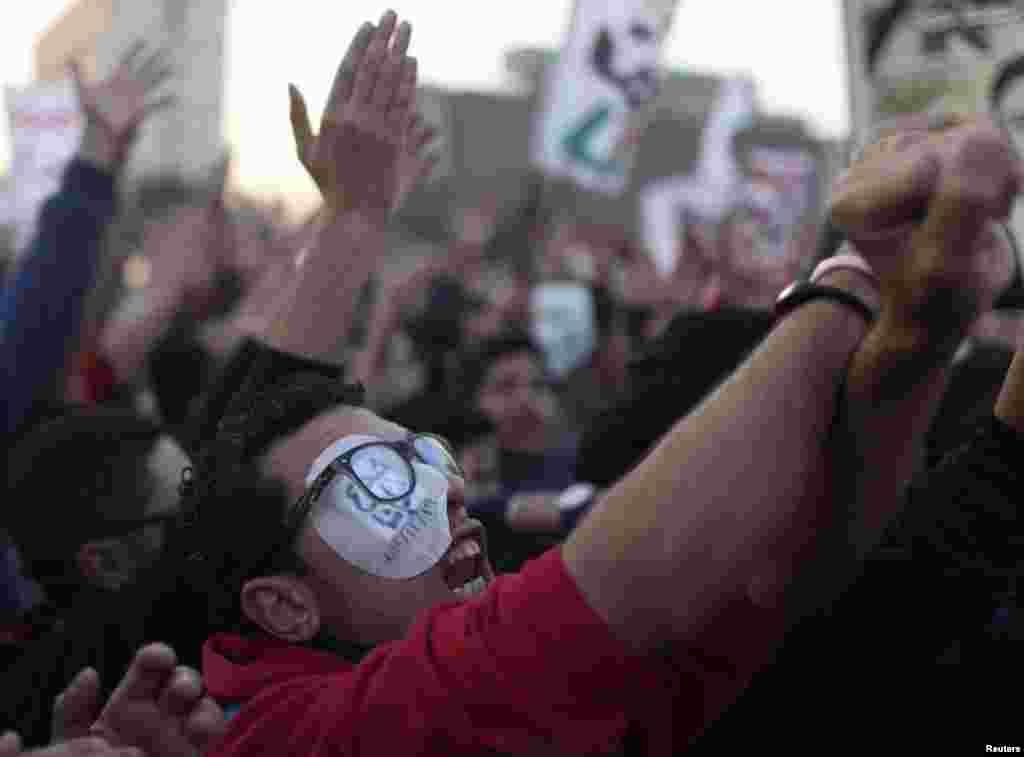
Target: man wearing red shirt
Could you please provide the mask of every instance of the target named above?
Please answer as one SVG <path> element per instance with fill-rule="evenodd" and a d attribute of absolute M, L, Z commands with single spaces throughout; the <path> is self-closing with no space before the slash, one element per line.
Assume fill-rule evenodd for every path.
<path fill-rule="evenodd" d="M 245 386 L 233 399 L 197 472 L 192 505 L 206 537 L 196 553 L 232 596 L 225 631 L 209 637 L 202 654 L 206 688 L 233 714 L 227 733 L 209 753 L 219 755 L 598 753 L 626 747 L 660 755 L 682 747 L 739 692 L 781 636 L 809 558 L 838 544 L 863 554 L 895 510 L 961 335 L 991 303 L 993 284 L 973 274 L 991 219 L 1005 217 L 1023 174 L 1003 134 L 986 122 L 962 124 L 937 136 L 923 128 L 866 155 L 839 181 L 833 214 L 878 274 L 839 269 L 822 279 L 842 293 L 816 297 L 787 315 L 736 373 L 666 435 L 639 466 L 606 494 L 565 543 L 511 575 L 493 577 L 483 532 L 465 513 L 461 473 L 441 441 L 400 427 L 358 407 L 359 395 L 315 360 L 328 353 L 373 259 L 392 202 L 403 124 L 407 123 L 416 66 L 405 56 L 411 30 L 388 11 L 376 28 L 364 24 L 339 71 L 319 136 L 313 138 L 298 93 L 292 93 L 300 157 L 326 197 L 323 223 L 267 332 L 242 350 L 250 364 Z M 227 470 L 249 460 L 284 488 L 266 499 L 231 496 Z M 269 553 L 256 546 L 265 527 L 277 533 Z M 824 535 L 839 531 L 837 543 L 824 546 Z"/>

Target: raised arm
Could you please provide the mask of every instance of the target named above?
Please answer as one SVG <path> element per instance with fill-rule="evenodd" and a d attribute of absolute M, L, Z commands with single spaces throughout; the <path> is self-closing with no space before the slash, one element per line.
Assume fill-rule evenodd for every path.
<path fill-rule="evenodd" d="M 379 259 L 384 229 L 400 193 L 399 158 L 408 125 L 417 76 L 415 59 L 406 55 L 412 28 L 405 22 L 396 29 L 396 15 L 387 13 L 376 28 L 366 23 L 357 33 L 337 73 L 317 137 L 312 135 L 304 100 L 296 87 L 290 87 L 292 121 L 300 160 L 314 178 L 324 197 L 325 206 L 315 237 L 300 257 L 299 271 L 275 307 L 275 313 L 262 338 L 277 350 L 329 362 L 347 333 L 360 289 Z"/>
<path fill-rule="evenodd" d="M 18 271 L 3 292 L 0 307 L 3 334 L 0 343 L 0 377 L 4 399 L 3 432 L 11 433 L 23 422 L 36 398 L 55 384 L 64 367 L 69 343 L 77 335 L 85 297 L 93 282 L 97 256 L 104 233 L 115 212 L 115 180 L 126 161 L 139 127 L 148 114 L 169 102 L 168 97 L 153 101 L 151 96 L 170 73 L 159 54 L 141 60 L 142 46 L 138 45 L 128 53 L 108 80 L 92 85 L 83 83 L 76 67 L 72 70 L 86 124 L 78 154 L 65 171 L 61 190 L 44 205 L 36 235 Z"/>
<path fill-rule="evenodd" d="M 861 543 L 866 543 L 899 501 L 929 412 L 955 335 L 963 332 L 983 305 L 983 284 L 967 274 L 977 257 L 974 244 L 988 218 L 1004 217 L 1016 188 L 1016 167 L 1003 136 L 988 126 L 967 125 L 937 143 L 920 142 L 895 177 L 890 161 L 866 165 L 857 211 L 877 230 L 892 222 L 893 204 L 916 204 L 928 213 L 925 222 L 913 225 L 902 249 L 899 244 L 867 245 L 861 250 L 880 274 L 882 310 L 867 340 L 857 349 L 867 330 L 854 310 L 824 300 L 805 305 L 783 320 L 742 367 L 687 418 L 680 422 L 635 470 L 609 492 L 564 546 L 563 555 L 584 596 L 621 636 L 642 650 L 675 639 L 694 639 L 733 593 L 759 575 L 782 544 L 782 556 L 818 506 L 828 468 L 854 468 L 865 461 L 877 464 L 880 482 L 869 486 L 866 473 L 856 477 Z M 855 440 L 854 454 L 833 455 L 826 445 L 838 388 L 850 364 L 847 412 L 858 419 L 849 425 Z M 949 301 L 951 283 L 967 296 L 951 314 L 936 304 Z M 772 581 L 787 584 L 796 566 L 781 561 Z M 971 159 L 979 152 L 998 161 L 982 172 Z M 833 278 L 832 284 L 862 288 L 867 283 Z M 805 537 L 813 545 L 818 532 L 810 530 Z M 829 491 L 841 506 L 843 493 Z"/>
<path fill-rule="evenodd" d="M 110 360 L 119 383 L 129 383 L 137 381 L 151 351 L 159 340 L 171 327 L 173 319 L 185 305 L 188 294 L 208 289 L 212 285 L 213 271 L 209 255 L 214 221 L 207 207 L 178 208 L 168 219 L 147 224 L 142 249 L 152 264 L 150 282 L 140 295 L 144 298 L 142 313 L 127 314 L 123 311 L 116 314 L 105 327 L 101 339 L 102 352 Z"/>

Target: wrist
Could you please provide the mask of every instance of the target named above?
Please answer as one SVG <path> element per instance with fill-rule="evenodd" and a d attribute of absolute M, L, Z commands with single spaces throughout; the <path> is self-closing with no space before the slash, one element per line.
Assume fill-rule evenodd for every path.
<path fill-rule="evenodd" d="M 120 167 L 119 152 L 115 142 L 99 125 L 87 123 L 83 133 L 78 151 L 78 158 L 90 163 L 100 169 L 112 173 L 116 173 Z"/>
<path fill-rule="evenodd" d="M 827 272 L 816 280 L 816 283 L 841 289 L 856 297 L 876 313 L 880 311 L 881 301 L 879 289 L 873 278 L 862 272 L 851 268 L 837 268 Z"/>

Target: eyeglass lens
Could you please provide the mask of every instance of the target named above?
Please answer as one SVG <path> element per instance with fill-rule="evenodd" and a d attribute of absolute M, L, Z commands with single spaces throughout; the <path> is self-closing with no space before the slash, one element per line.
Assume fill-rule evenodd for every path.
<path fill-rule="evenodd" d="M 413 489 L 412 471 L 409 464 L 398 451 L 384 444 L 371 444 L 356 450 L 348 461 L 352 471 L 369 492 L 380 499 L 391 500 L 407 496 Z"/>

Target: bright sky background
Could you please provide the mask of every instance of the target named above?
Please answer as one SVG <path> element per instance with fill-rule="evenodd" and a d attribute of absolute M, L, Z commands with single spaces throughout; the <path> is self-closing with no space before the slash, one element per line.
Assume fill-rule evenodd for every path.
<path fill-rule="evenodd" d="M 232 0 L 227 42 L 225 135 L 236 156 L 233 180 L 242 188 L 263 193 L 306 193 L 311 188 L 294 159 L 287 117 L 287 82 L 294 81 L 304 92 L 317 118 L 336 66 L 354 30 L 362 20 L 375 20 L 386 5 L 365 0 Z M 819 136 L 840 137 L 848 128 L 845 58 L 839 0 L 780 0 L 772 3 L 749 0 L 681 0 L 664 56 L 669 66 L 723 72 L 751 72 L 758 84 L 761 107 L 766 111 L 804 116 Z M 478 0 L 394 0 L 393 7 L 414 25 L 412 52 L 419 58 L 422 81 L 468 89 L 496 89 L 503 85 L 502 52 L 512 46 L 558 46 L 566 31 L 573 0 L 522 0 L 482 3 Z M 69 4 L 63 0 L 34 0 L 30 3 L 7 3 L 0 26 L 0 84 L 19 84 L 31 81 L 32 47 L 36 35 Z M 5 114 L 0 129 L 0 169 L 7 164 L 8 150 Z"/>

